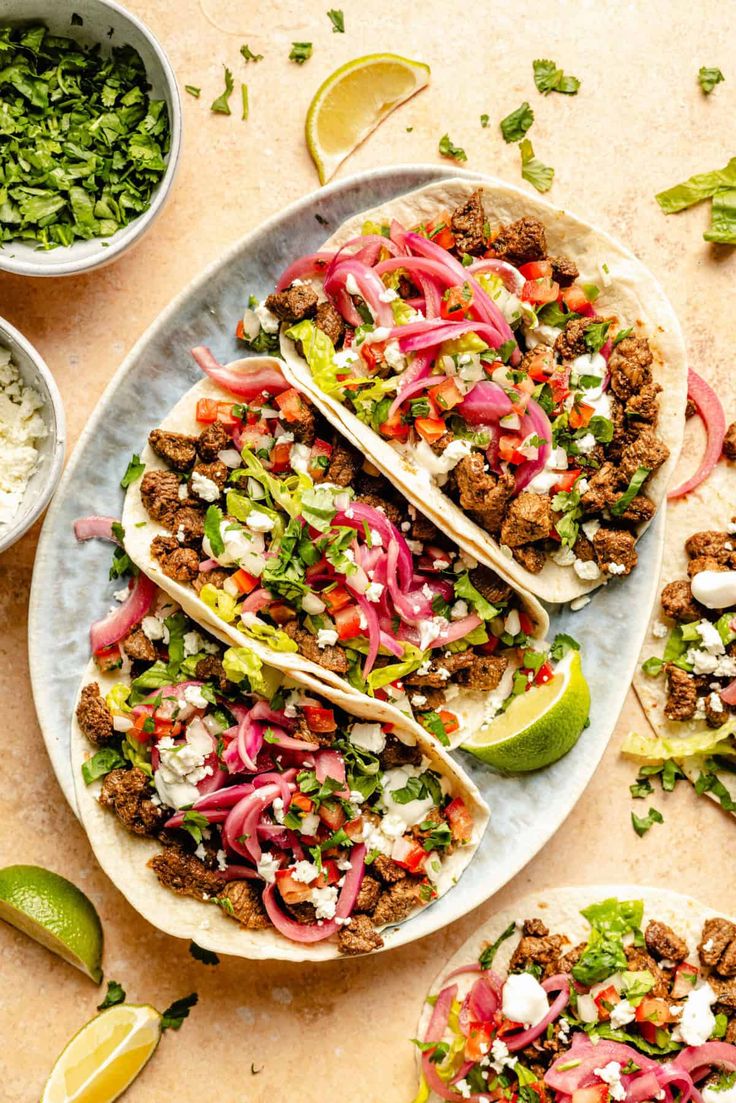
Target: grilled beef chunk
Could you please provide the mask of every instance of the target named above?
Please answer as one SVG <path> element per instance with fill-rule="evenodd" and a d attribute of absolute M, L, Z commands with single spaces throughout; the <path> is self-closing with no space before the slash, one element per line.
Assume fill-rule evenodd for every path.
<path fill-rule="evenodd" d="M 728 920 L 722 918 L 714 917 L 705 920 L 700 941 L 697 948 L 700 960 L 703 966 L 718 968 L 719 961 L 724 953 L 731 944 L 736 942 L 736 925 Z"/>
<path fill-rule="evenodd" d="M 693 559 L 707 557 L 716 559 L 723 567 L 731 564 L 734 551 L 736 547 L 736 537 L 726 532 L 714 530 L 706 530 L 695 533 L 688 538 L 685 544 L 685 549 L 688 556 Z"/>
<path fill-rule="evenodd" d="M 641 391 L 631 396 L 626 403 L 624 415 L 628 418 L 650 423 L 656 423 L 658 416 L 658 407 L 657 396 L 662 390 L 661 385 L 652 382 L 642 387 Z"/>
<path fill-rule="evenodd" d="M 324 668 L 339 674 L 347 673 L 349 665 L 345 650 L 339 645 L 319 647 L 315 636 L 299 625 L 296 619 L 289 621 L 284 627 L 284 631 L 296 642 L 300 653 L 309 660 L 318 664 Z"/>
<path fill-rule="evenodd" d="M 372 866 L 373 870 L 384 884 L 390 885 L 398 882 L 402 880 L 406 877 L 406 873 L 404 869 L 386 855 L 380 854 L 376 856 Z"/>
<path fill-rule="evenodd" d="M 225 888 L 226 883 L 221 874 L 208 868 L 201 860 L 176 846 L 167 846 L 163 851 L 152 858 L 149 864 L 163 886 L 180 895 L 192 897 L 199 900 L 206 900 L 220 895 Z"/>
<path fill-rule="evenodd" d="M 335 348 L 339 347 L 345 334 L 345 326 L 342 318 L 338 311 L 329 302 L 322 302 L 317 305 L 315 316 L 315 326 L 327 335 Z"/>
<path fill-rule="evenodd" d="M 423 756 L 419 744 L 409 745 L 402 742 L 393 735 L 389 733 L 386 737 L 386 744 L 379 756 L 380 768 L 385 771 L 389 769 L 406 765 L 419 765 Z"/>
<path fill-rule="evenodd" d="M 662 591 L 660 600 L 663 611 L 668 616 L 681 623 L 685 623 L 700 620 L 705 613 L 693 597 L 690 582 L 686 580 L 676 580 L 666 585 Z"/>
<path fill-rule="evenodd" d="M 732 460 L 736 459 L 736 422 L 732 422 L 728 427 L 725 435 L 722 449 L 723 455 L 727 458 Z"/>
<path fill-rule="evenodd" d="M 545 976 L 552 976 L 557 970 L 557 964 L 566 941 L 560 934 L 538 936 L 522 934 L 509 963 L 509 972 L 521 972 L 531 965 L 541 966 Z"/>
<path fill-rule="evenodd" d="M 539 938 L 548 936 L 550 931 L 540 918 L 532 918 L 524 921 L 522 927 L 522 936 Z"/>
<path fill-rule="evenodd" d="M 411 878 L 405 878 L 390 885 L 382 894 L 373 913 L 372 920 L 377 925 L 391 924 L 398 923 L 405 919 L 409 914 L 420 902 L 420 884 Z"/>
<path fill-rule="evenodd" d="M 194 549 L 182 547 L 174 537 L 156 536 L 151 545 L 152 556 L 159 561 L 164 574 L 176 581 L 183 582 L 191 582 L 199 575 L 199 557 Z"/>
<path fill-rule="evenodd" d="M 229 907 L 228 912 L 244 927 L 248 929 L 264 929 L 271 925 L 263 904 L 260 891 L 252 882 L 245 880 L 237 880 L 228 883 L 221 891 L 221 895 L 229 901 Z"/>
<path fill-rule="evenodd" d="M 663 958 L 678 963 L 686 959 L 688 952 L 687 943 L 674 932 L 667 924 L 652 919 L 648 924 L 645 931 L 645 943 L 648 950 L 655 958 Z"/>
<path fill-rule="evenodd" d="M 697 574 L 707 570 L 712 571 L 724 571 L 728 570 L 728 565 L 722 561 L 720 557 L 710 556 L 699 556 L 689 561 L 687 568 L 688 577 L 692 578 Z"/>
<path fill-rule="evenodd" d="M 174 534 L 179 544 L 189 547 L 200 545 L 204 535 L 204 514 L 201 509 L 191 506 L 185 506 L 173 513 L 168 526 Z"/>
<path fill-rule="evenodd" d="M 510 504 L 501 528 L 501 543 L 513 548 L 546 538 L 552 527 L 551 501 L 548 495 L 539 494 L 529 491 L 523 491 Z"/>
<path fill-rule="evenodd" d="M 546 234 L 543 224 L 532 217 L 523 217 L 509 224 L 502 226 L 490 245 L 497 256 L 508 261 L 517 267 L 528 262 L 545 259 L 547 252 Z"/>
<path fill-rule="evenodd" d="M 155 647 L 151 640 L 150 641 L 141 628 L 136 628 L 127 635 L 122 641 L 122 645 L 123 649 L 130 659 L 135 661 L 150 662 L 155 662 L 157 656 Z"/>
<path fill-rule="evenodd" d="M 212 570 L 204 572 L 199 572 L 197 576 L 192 583 L 194 589 L 198 594 L 204 586 L 208 584 L 212 585 L 218 589 L 222 588 L 225 581 L 230 575 L 229 571 L 223 568 L 213 568 Z"/>
<path fill-rule="evenodd" d="M 484 458 L 480 452 L 474 452 L 461 460 L 453 471 L 458 489 L 460 505 L 474 514 L 483 528 L 490 533 L 495 534 L 500 530 L 506 507 L 514 491 L 514 477 L 507 472 L 499 477 L 487 471 Z"/>
<path fill-rule="evenodd" d="M 473 662 L 473 653 L 469 650 L 453 653 L 430 661 L 429 668 L 426 673 L 421 674 L 417 671 L 412 672 L 403 679 L 405 685 L 422 687 L 443 688 L 447 685 L 450 676 L 454 675 L 459 671 L 471 666 Z"/>
<path fill-rule="evenodd" d="M 650 994 L 656 997 L 667 997 L 669 993 L 669 983 L 668 979 L 653 957 L 646 951 L 634 946 L 625 947 L 625 953 L 630 971 L 649 971 L 656 982 Z"/>
<path fill-rule="evenodd" d="M 198 438 L 188 435 L 170 432 L 156 428 L 149 433 L 148 441 L 153 451 L 168 463 L 174 470 L 184 472 L 189 470 L 196 461 Z"/>
<path fill-rule="evenodd" d="M 482 194 L 480 189 L 471 194 L 467 201 L 454 210 L 451 217 L 451 228 L 455 238 L 455 246 L 458 252 L 477 255 L 483 252 L 485 247 L 485 214 L 482 201 Z"/>
<path fill-rule="evenodd" d="M 114 769 L 104 777 L 99 799 L 101 804 L 114 812 L 128 830 L 137 835 L 156 836 L 169 815 L 164 809 L 152 802 L 151 798 L 154 792 L 145 773 L 138 766 L 129 769 L 123 768 Z"/>
<path fill-rule="evenodd" d="M 497 688 L 508 665 L 508 660 L 505 656 L 485 655 L 473 654 L 472 663 L 458 672 L 456 680 L 458 684 L 466 686 L 470 689 L 490 691 Z"/>
<path fill-rule="evenodd" d="M 380 882 L 371 876 L 366 874 L 363 879 L 356 901 L 354 910 L 359 913 L 366 914 L 372 914 L 377 904 L 383 890 Z"/>
<path fill-rule="evenodd" d="M 195 474 L 214 483 L 218 490 L 222 493 L 230 471 L 223 462 L 217 459 L 209 463 L 197 463 L 192 470 L 189 482 L 189 493 L 197 500 L 203 500 L 209 504 L 209 497 L 205 498 L 194 488 L 197 482 L 194 478 Z"/>
<path fill-rule="evenodd" d="M 550 262 L 552 266 L 552 279 L 558 283 L 560 287 L 568 287 L 577 280 L 580 274 L 577 266 L 575 262 L 565 257 L 553 257 L 551 256 L 547 258 Z"/>
<path fill-rule="evenodd" d="M 665 714 L 668 719 L 678 721 L 685 721 L 693 718 L 697 705 L 697 690 L 695 681 L 687 672 L 668 662 L 665 667 L 667 686 L 667 695 L 665 707 Z"/>
<path fill-rule="evenodd" d="M 92 682 L 82 688 L 79 702 L 76 711 L 77 720 L 82 731 L 89 741 L 98 746 L 105 746 L 115 737 L 112 714 L 100 693 L 99 687 L 96 682 Z"/>
<path fill-rule="evenodd" d="M 207 681 L 212 682 L 217 685 L 223 691 L 227 690 L 230 685 L 229 680 L 227 679 L 222 661 L 214 655 L 208 655 L 197 662 L 195 669 L 196 678 L 202 681 Z"/>
<path fill-rule="evenodd" d="M 200 433 L 196 446 L 200 458 L 206 463 L 210 463 L 216 461 L 220 452 L 232 447 L 231 440 L 223 426 L 218 420 L 209 425 Z"/>
<path fill-rule="evenodd" d="M 589 352 L 585 339 L 589 326 L 593 323 L 601 320 L 598 318 L 576 317 L 569 320 L 555 341 L 554 350 L 558 357 L 563 361 L 570 361 Z"/>
<path fill-rule="evenodd" d="M 337 937 L 338 947 L 341 953 L 350 956 L 368 953 L 383 946 L 383 940 L 378 932 L 374 928 L 370 918 L 366 915 L 353 915 L 349 923 L 341 927 Z"/>
<path fill-rule="evenodd" d="M 522 545 L 513 549 L 513 557 L 525 569 L 533 574 L 537 574 L 541 572 L 546 562 L 546 558 L 543 549 L 532 544 Z"/>
<path fill-rule="evenodd" d="M 292 323 L 314 316 L 319 298 L 313 288 L 307 284 L 300 284 L 290 287 L 283 291 L 273 293 L 266 298 L 265 303 L 266 308 L 274 314 L 283 322 Z"/>
<path fill-rule="evenodd" d="M 183 502 L 179 495 L 179 480 L 174 472 L 161 470 L 155 470 L 144 473 L 140 486 L 142 504 L 151 518 L 168 528 L 174 513 L 183 506 Z"/>
<path fill-rule="evenodd" d="M 325 476 L 327 481 L 343 487 L 352 486 L 362 464 L 364 458 L 353 447 L 336 437 Z"/>
<path fill-rule="evenodd" d="M 610 528 L 600 528 L 593 537 L 593 546 L 596 559 L 601 570 L 605 573 L 613 575 L 628 575 L 636 565 L 638 557 L 635 547 L 635 538 L 629 531 Z"/>
<path fill-rule="evenodd" d="M 620 465 L 620 476 L 623 482 L 628 484 L 639 467 L 645 467 L 651 472 L 657 470 L 669 457 L 669 448 L 656 435 L 651 428 L 646 428 L 641 433 L 623 452 Z"/>
<path fill-rule="evenodd" d="M 652 382 L 651 366 L 653 362 L 652 352 L 646 339 L 634 336 L 628 336 L 621 340 L 614 348 L 609 359 L 608 366 L 610 373 L 610 385 L 614 394 L 622 400 L 628 400 Z"/>
<path fill-rule="evenodd" d="M 469 573 L 470 580 L 473 585 L 491 605 L 496 605 L 508 601 L 512 593 L 512 588 L 496 572 L 484 565 L 480 565 Z"/>

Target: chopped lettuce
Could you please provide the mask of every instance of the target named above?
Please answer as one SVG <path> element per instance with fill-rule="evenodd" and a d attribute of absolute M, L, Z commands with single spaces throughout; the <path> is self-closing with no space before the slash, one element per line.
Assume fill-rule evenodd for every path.
<path fill-rule="evenodd" d="M 264 514 L 270 518 L 274 523 L 271 533 L 273 539 L 279 539 L 284 531 L 283 518 L 279 512 L 271 508 L 262 500 L 254 500 L 237 491 L 228 490 L 226 498 L 227 513 L 238 520 L 246 524 L 250 514 L 255 511 Z"/>
<path fill-rule="evenodd" d="M 334 346 L 328 335 L 316 327 L 314 323 L 307 319 L 289 328 L 285 335 L 295 342 L 301 342 L 303 353 L 315 382 L 325 394 L 342 396 L 342 386 L 337 378 L 338 366 L 335 362 L 335 351 Z"/>
<path fill-rule="evenodd" d="M 336 513 L 336 509 L 334 501 L 334 490 L 331 486 L 319 484 L 312 486 L 301 494 L 301 513 L 307 523 L 322 532 L 326 532 L 329 528 Z"/>
<path fill-rule="evenodd" d="M 105 702 L 112 713 L 124 714 L 131 711 L 130 707 L 127 703 L 131 693 L 131 687 L 122 683 L 116 683 L 109 691 L 105 698 Z"/>
<path fill-rule="evenodd" d="M 736 747 L 730 738 L 736 730 L 736 718 L 731 718 L 723 725 L 716 729 L 707 729 L 687 735 L 670 737 L 662 736 L 643 736 L 635 732 L 630 732 L 623 741 L 622 752 L 630 757 L 647 762 L 658 762 L 671 758 L 678 760 L 704 755 L 716 755 L 732 758 L 736 757 Z"/>
<path fill-rule="evenodd" d="M 521 158 L 521 177 L 531 183 L 539 193 L 546 193 L 552 186 L 554 175 L 554 169 L 545 165 L 535 156 L 531 141 L 527 137 L 519 143 Z"/>
<path fill-rule="evenodd" d="M 719 190 L 713 197 L 711 211 L 711 226 L 703 235 L 706 241 L 722 244 L 736 244 L 736 187 Z"/>
<path fill-rule="evenodd" d="M 262 661 L 251 649 L 243 647 L 231 647 L 223 654 L 223 665 L 226 676 L 229 680 L 237 684 L 247 678 L 252 691 L 265 697 L 271 699 L 281 683 L 281 674 L 273 669 L 264 665 Z"/>
<path fill-rule="evenodd" d="M 466 570 L 455 579 L 455 597 L 466 601 L 483 621 L 493 620 L 501 611 L 500 607 L 492 605 L 476 588 L 470 580 L 469 574 Z"/>
<path fill-rule="evenodd" d="M 282 479 L 277 478 L 269 473 L 255 454 L 249 448 L 243 447 L 241 457 L 243 466 L 233 473 L 233 477 L 241 481 L 249 476 L 260 482 L 267 494 L 266 505 L 276 505 L 291 517 L 297 517 L 301 512 L 301 494 L 313 485 L 311 479 L 305 474 L 290 475 Z M 262 512 L 269 512 L 264 507 L 264 502 L 260 500 L 251 507 L 257 508 Z M 230 508 L 230 491 L 227 500 Z"/>
<path fill-rule="evenodd" d="M 695 175 L 683 182 L 657 194 L 655 198 L 662 209 L 666 214 L 676 213 L 713 196 L 722 189 L 736 188 L 736 157 L 732 157 L 724 168 Z"/>
<path fill-rule="evenodd" d="M 208 607 L 214 611 L 219 618 L 229 623 L 235 620 L 237 612 L 237 602 L 235 598 L 222 589 L 219 589 L 210 583 L 206 583 L 202 588 L 199 595 L 201 599 Z"/>
<path fill-rule="evenodd" d="M 427 654 L 414 645 L 403 641 L 404 655 L 404 660 L 375 669 L 368 675 L 367 684 L 371 693 L 392 683 L 417 669 L 427 659 Z"/>
<path fill-rule="evenodd" d="M 264 643 L 273 650 L 284 652 L 298 652 L 298 645 L 281 629 L 261 622 L 252 614 L 246 619 L 241 619 L 241 628 L 248 635 Z"/>
<path fill-rule="evenodd" d="M 624 935 L 633 934 L 639 937 L 643 914 L 643 901 L 620 901 L 614 897 L 580 910 L 591 926 L 591 931 L 586 949 L 572 971 L 573 978 L 588 987 L 618 972 L 626 970 L 627 962 L 623 944 Z"/>

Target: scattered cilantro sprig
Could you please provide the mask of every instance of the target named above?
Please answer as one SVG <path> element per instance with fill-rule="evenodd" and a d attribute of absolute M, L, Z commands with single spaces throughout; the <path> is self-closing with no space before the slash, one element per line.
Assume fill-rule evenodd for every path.
<path fill-rule="evenodd" d="M 464 149 L 454 144 L 447 133 L 441 137 L 439 144 L 439 153 L 443 156 L 461 163 L 467 161 L 467 155 Z"/>
<path fill-rule="evenodd" d="M 332 25 L 333 33 L 345 33 L 344 12 L 339 9 L 331 9 L 326 13 Z"/>
<path fill-rule="evenodd" d="M 288 55 L 289 59 L 297 64 L 302 65 L 312 56 L 313 50 L 313 44 L 310 42 L 293 42 L 291 51 Z"/>
<path fill-rule="evenodd" d="M 521 141 L 534 122 L 534 114 L 528 102 L 524 101 L 519 107 L 502 119 L 499 125 L 505 142 L 510 143 Z"/>
<path fill-rule="evenodd" d="M 708 95 L 712 92 L 716 85 L 724 81 L 725 77 L 720 69 L 716 67 L 708 67 L 702 66 L 698 72 L 698 81 L 704 94 Z"/>
<path fill-rule="evenodd" d="M 554 169 L 545 165 L 535 157 L 531 141 L 525 137 L 519 145 L 522 166 L 521 170 L 522 178 L 531 183 L 539 193 L 546 193 L 552 186 L 554 175 Z"/>
<path fill-rule="evenodd" d="M 558 68 L 555 62 L 548 59 L 538 59 L 533 61 L 534 80 L 537 88 L 544 96 L 553 91 L 574 96 L 580 87 L 580 81 L 576 77 L 566 74 Z"/>

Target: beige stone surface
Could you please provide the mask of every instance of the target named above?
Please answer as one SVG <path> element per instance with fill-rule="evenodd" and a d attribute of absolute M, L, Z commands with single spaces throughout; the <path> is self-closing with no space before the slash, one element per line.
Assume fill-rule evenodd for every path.
<path fill-rule="evenodd" d="M 180 173 L 166 211 L 138 248 L 104 271 L 54 283 L 0 275 L 0 312 L 41 348 L 62 389 L 73 443 L 122 357 L 165 305 L 200 269 L 243 233 L 317 185 L 302 137 L 303 116 L 314 89 L 339 63 L 365 52 L 394 49 L 432 64 L 432 86 L 389 120 L 343 167 L 342 173 L 391 164 L 437 160 L 437 141 L 445 131 L 468 152 L 468 166 L 519 180 L 518 152 L 504 145 L 495 123 L 525 98 L 537 114 L 531 135 L 537 155 L 557 171 L 551 198 L 620 235 L 660 277 L 681 317 L 693 366 L 718 384 L 731 414 L 736 413 L 730 336 L 736 255 L 701 241 L 708 214 L 705 206 L 667 219 L 657 210 L 653 193 L 697 171 L 720 166 L 733 154 L 736 72 L 732 67 L 736 7 L 711 0 L 642 0 L 626 3 L 602 0 L 476 0 L 459 8 L 431 0 L 412 5 L 344 0 L 347 34 L 332 34 L 325 4 L 292 0 L 201 0 L 220 27 L 213 26 L 196 0 L 128 0 L 165 43 L 180 81 L 203 86 L 199 102 L 185 95 L 185 141 Z M 192 960 L 186 946 L 147 927 L 103 876 L 50 771 L 33 708 L 26 656 L 26 610 L 38 529 L 0 559 L 0 863 L 40 862 L 72 878 L 94 898 L 105 926 L 105 972 L 124 983 L 130 999 L 158 1004 L 197 989 L 201 1002 L 179 1036 L 171 1034 L 127 1098 L 136 1103 L 287 1102 L 391 1103 L 411 1099 L 415 1075 L 411 1037 L 424 991 L 439 965 L 495 907 L 492 901 L 432 938 L 387 955 L 315 968 L 228 961 L 210 969 Z M 613 880 L 648 882 L 683 889 L 719 908 L 736 912 L 736 883 L 729 872 L 733 825 L 717 808 L 683 787 L 654 801 L 666 818 L 641 841 L 631 832 L 628 786 L 635 771 L 617 755 L 621 735 L 645 721 L 631 696 L 606 757 L 583 799 L 550 845 L 496 899 L 504 905 L 533 886 Z M 99 995 L 88 980 L 5 925 L 0 930 L 0 1094 L 7 1103 L 36 1101 L 52 1060 L 72 1033 L 93 1014 Z M 221 91 L 223 61 L 250 84 L 251 118 L 211 116 L 207 105 Z M 531 61 L 550 56 L 583 81 L 578 97 L 539 96 L 532 82 Z M 728 79 L 706 100 L 695 81 L 702 64 L 722 66 Z M 313 40 L 315 56 L 301 68 L 287 61 L 291 40 Z M 237 50 L 245 40 L 266 58 L 245 68 Z M 494 125 L 480 129 L 480 112 L 488 112 Z"/>

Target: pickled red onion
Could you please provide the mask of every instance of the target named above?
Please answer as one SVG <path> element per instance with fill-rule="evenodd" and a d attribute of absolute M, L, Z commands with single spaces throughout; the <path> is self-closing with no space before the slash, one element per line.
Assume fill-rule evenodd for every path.
<path fill-rule="evenodd" d="M 680 486 L 668 492 L 668 499 L 676 499 L 684 496 L 701 484 L 708 477 L 721 456 L 726 429 L 726 419 L 720 400 L 709 384 L 693 371 L 688 370 L 688 396 L 694 403 L 705 428 L 707 440 L 704 455 L 696 472 Z"/>
<path fill-rule="evenodd" d="M 279 369 L 269 366 L 253 371 L 245 371 L 221 365 L 207 346 L 197 346 L 190 351 L 197 364 L 214 382 L 237 397 L 251 400 L 264 392 L 274 395 L 278 395 L 287 389 L 288 385 Z"/>
<path fill-rule="evenodd" d="M 92 651 L 95 652 L 119 642 L 147 615 L 154 601 L 157 591 L 156 585 L 141 571 L 135 578 L 127 598 L 124 603 L 93 624 L 90 629 L 90 643 Z"/>
<path fill-rule="evenodd" d="M 121 542 L 113 533 L 113 525 L 119 524 L 118 518 L 92 515 L 75 520 L 73 527 L 75 538 L 80 542 L 95 538 L 103 539 L 117 544 L 122 547 Z"/>
<path fill-rule="evenodd" d="M 348 918 L 352 913 L 364 875 L 366 848 L 365 844 L 356 844 L 350 852 L 351 868 L 347 872 L 336 906 L 335 915 L 333 919 L 311 924 L 300 924 L 285 913 L 281 907 L 276 896 L 276 884 L 268 884 L 263 893 L 263 902 L 268 915 L 276 929 L 293 941 L 308 943 L 324 940 L 339 931 L 340 927 L 338 920 Z"/>
<path fill-rule="evenodd" d="M 295 279 L 302 279 L 306 276 L 315 276 L 323 274 L 329 264 L 333 261 L 335 254 L 331 252 L 317 252 L 312 254 L 305 255 L 294 262 L 283 272 L 276 285 L 276 291 L 279 292 L 290 286 Z"/>

